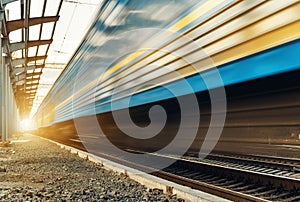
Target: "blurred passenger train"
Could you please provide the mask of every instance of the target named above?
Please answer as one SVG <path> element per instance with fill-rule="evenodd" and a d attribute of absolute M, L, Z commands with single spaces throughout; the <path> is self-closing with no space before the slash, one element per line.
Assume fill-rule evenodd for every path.
<path fill-rule="evenodd" d="M 186 153 L 192 154 L 212 147 L 215 151 L 238 152 L 249 152 L 246 148 L 256 144 L 266 148 L 271 145 L 283 144 L 290 145 L 300 145 L 300 92 L 300 1 L 296 0 L 258 0 L 252 1 L 218 0 L 105 0 L 100 3 L 98 11 L 81 44 L 39 108 L 34 117 L 39 135 L 59 141 L 81 142 L 85 147 L 101 145 L 102 140 L 106 138 L 118 148 L 152 152 L 168 147 L 167 152 L 171 153 L 181 147 L 186 147 Z M 264 149 L 261 153 L 270 154 Z M 299 153 L 293 157 L 299 157 Z"/>

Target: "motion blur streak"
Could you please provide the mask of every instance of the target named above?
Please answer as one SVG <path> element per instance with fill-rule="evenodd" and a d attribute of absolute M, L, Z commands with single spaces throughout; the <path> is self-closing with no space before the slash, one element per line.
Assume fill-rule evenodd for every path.
<path fill-rule="evenodd" d="M 216 1 L 180 0 L 118 0 L 106 0 L 101 5 L 95 19 L 80 46 L 34 116 L 36 127 L 40 135 L 63 142 L 70 140 L 75 145 L 101 149 L 102 153 L 110 145 L 105 145 L 103 140 L 104 136 L 114 145 L 124 150 L 140 150 L 154 152 L 166 147 L 173 141 L 181 126 L 182 114 L 178 99 L 186 99 L 196 96 L 198 104 L 196 112 L 192 110 L 184 117 L 188 120 L 198 120 L 195 114 L 200 113 L 200 123 L 183 125 L 186 130 L 198 129 L 196 136 L 191 140 L 189 134 L 179 140 L 183 143 L 173 150 L 176 150 L 188 142 L 193 142 L 185 154 L 194 153 L 198 154 L 209 130 L 220 125 L 211 124 L 212 116 L 226 113 L 226 119 L 222 134 L 218 140 L 210 139 L 208 141 L 219 141 L 214 150 L 232 152 L 250 152 L 260 154 L 270 154 L 272 144 L 284 144 L 299 145 L 300 121 L 297 115 L 300 111 L 299 101 L 300 51 L 300 2 L 296 0 L 274 1 L 243 1 L 221 0 Z M 131 136 L 124 133 L 115 122 L 113 113 L 129 110 L 132 121 L 141 128 L 147 128 L 151 121 L 151 108 L 156 105 L 162 106 L 166 114 L 165 124 L 155 137 L 139 132 Z M 227 112 L 223 110 L 212 112 L 211 93 L 221 89 L 226 89 Z M 298 154 L 287 151 L 274 155 L 300 158 Z M 84 133 L 78 135 L 77 120 L 85 124 Z M 213 72 L 217 70 L 222 82 L 218 82 Z M 97 126 L 90 123 L 91 117 L 97 120 Z M 94 131 L 98 126 L 102 129 L 103 134 Z M 129 131 L 135 131 L 131 126 L 125 125 Z M 263 145 L 261 150 L 256 149 L 258 144 Z M 182 83 L 188 84 L 190 88 L 184 88 Z M 211 85 L 207 86 L 206 79 Z"/>

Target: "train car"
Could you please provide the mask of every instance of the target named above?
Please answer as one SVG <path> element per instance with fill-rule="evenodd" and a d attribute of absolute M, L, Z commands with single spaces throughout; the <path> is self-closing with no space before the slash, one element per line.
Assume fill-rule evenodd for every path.
<path fill-rule="evenodd" d="M 34 117 L 37 123 L 38 134 L 62 142 L 69 141 L 71 145 L 81 145 L 90 151 L 103 150 L 113 147 L 123 151 L 157 152 L 180 155 L 184 154 L 193 155 L 206 154 L 210 152 L 234 152 L 299 157 L 299 153 L 284 151 L 279 154 L 272 154 L 273 145 L 300 145 L 299 90 L 300 62 L 299 58 L 300 48 L 300 2 L 296 0 L 274 1 L 257 0 L 253 1 L 218 0 L 107 0 L 101 2 L 97 13 L 81 44 L 39 108 Z"/>

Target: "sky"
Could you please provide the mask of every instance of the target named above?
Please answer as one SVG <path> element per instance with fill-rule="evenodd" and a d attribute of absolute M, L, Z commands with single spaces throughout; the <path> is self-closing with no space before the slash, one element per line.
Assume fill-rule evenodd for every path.
<path fill-rule="evenodd" d="M 53 41 L 48 52 L 48 56 L 46 62 L 46 68 L 44 68 L 43 72 L 30 116 L 32 117 L 40 104 L 67 63 L 70 59 L 82 40 L 94 16 L 97 9 L 98 5 L 101 0 L 64 0 L 61 8 L 59 21 L 57 23 Z M 6 8 L 9 12 L 9 20 L 13 20 L 20 19 L 20 2 L 16 1 L 7 5 Z M 40 17 L 42 12 L 43 1 L 39 0 L 31 0 L 30 17 Z M 56 15 L 59 0 L 48 0 L 46 7 L 45 16 L 52 16 Z M 50 30 L 54 23 L 48 23 L 43 25 L 42 39 L 49 39 L 51 33 L 46 30 Z M 29 40 L 37 40 L 40 27 L 39 26 L 31 26 Z M 20 30 L 9 33 L 11 34 L 9 35 L 11 42 L 16 42 L 21 41 L 21 31 Z M 35 53 L 36 48 L 29 48 L 29 56 Z M 45 47 L 39 47 L 39 55 L 46 51 Z M 12 56 L 15 57 L 20 57 L 20 52 L 14 52 Z"/>

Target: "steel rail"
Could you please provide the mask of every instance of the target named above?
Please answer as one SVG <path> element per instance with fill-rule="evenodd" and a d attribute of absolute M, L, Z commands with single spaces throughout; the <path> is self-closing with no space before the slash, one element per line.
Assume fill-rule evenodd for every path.
<path fill-rule="evenodd" d="M 154 165 L 153 168 L 130 161 L 125 157 L 102 153 L 97 153 L 96 155 L 113 161 L 145 172 L 149 172 L 158 177 L 163 178 L 176 183 L 219 196 L 230 200 L 237 201 L 295 201 L 299 200 L 300 180 L 281 176 L 270 175 L 263 173 L 244 170 L 216 164 L 207 163 L 199 161 L 193 161 L 172 156 L 164 155 L 160 155 L 153 153 L 146 153 L 156 157 L 163 161 L 167 158 L 175 159 L 177 161 L 170 166 L 162 170 L 157 171 Z M 80 141 L 75 141 L 72 139 L 61 139 L 59 138 L 54 141 L 85 151 L 87 151 L 81 143 Z M 127 152 L 144 154 L 145 152 L 127 149 Z M 265 159 L 265 157 L 261 157 L 260 158 Z"/>

